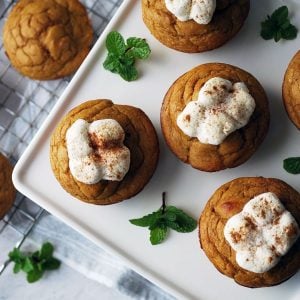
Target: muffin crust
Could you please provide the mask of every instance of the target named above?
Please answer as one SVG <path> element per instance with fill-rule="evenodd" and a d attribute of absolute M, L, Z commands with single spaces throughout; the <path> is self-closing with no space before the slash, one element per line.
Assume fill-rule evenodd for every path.
<path fill-rule="evenodd" d="M 268 101 L 264 90 L 258 81 L 249 73 L 234 66 L 218 63 L 210 63 L 201 65 L 189 71 L 177 79 L 169 89 L 165 96 L 161 110 L 161 126 L 166 141 L 171 150 L 179 159 L 197 169 L 211 172 L 238 166 L 248 160 L 254 153 L 262 142 L 268 130 L 269 122 L 269 114 Z M 214 77 L 220 77 L 229 80 L 233 83 L 241 81 L 245 83 L 256 103 L 256 107 L 247 125 L 232 133 L 219 145 L 201 144 L 197 138 L 191 138 L 183 133 L 179 128 L 176 122 L 178 115 L 189 102 L 197 98 L 200 89 L 206 81 Z"/>
<path fill-rule="evenodd" d="M 226 222 L 234 215 L 240 212 L 248 201 L 260 194 L 266 192 L 274 192 L 285 207 L 294 217 L 299 225 L 300 223 L 300 194 L 286 183 L 278 179 L 258 177 L 246 177 L 244 178 L 238 178 L 227 183 L 218 188 L 208 201 L 204 210 L 199 220 L 199 238 L 202 248 L 209 259 L 221 273 L 232 278 L 239 284 L 248 287 L 264 287 L 276 285 L 286 280 L 296 273 L 300 267 L 300 239 L 298 239 L 286 255 L 282 257 L 277 265 L 268 271 L 263 273 L 254 273 L 241 268 L 237 263 L 235 257 L 235 252 L 226 240 L 223 233 Z"/>
<path fill-rule="evenodd" d="M 35 0 L 20 0 L 13 8 L 5 24 L 3 32 L 3 40 L 6 53 L 12 64 L 20 73 L 33 79 L 44 80 L 54 79 L 69 75 L 75 71 L 80 65 L 88 53 L 92 40 L 92 29 L 85 9 L 81 3 L 77 0 L 49 0 L 45 1 Z"/>
<path fill-rule="evenodd" d="M 284 104 L 289 117 L 296 127 L 300 130 L 300 51 L 298 51 L 292 59 L 289 64 L 285 74 L 282 88 L 282 92 Z"/>
<path fill-rule="evenodd" d="M 0 219 L 2 219 L 12 206 L 15 199 L 16 192 L 12 182 L 12 171 L 13 169 L 11 165 L 5 156 L 0 153 Z"/>
<path fill-rule="evenodd" d="M 53 172 L 56 178 L 64 189 L 73 196 L 85 202 L 102 205 L 115 203 L 129 198 L 139 193 L 150 179 L 156 168 L 159 154 L 159 148 L 157 136 L 154 128 L 150 120 L 142 110 L 131 106 L 114 104 L 109 100 L 101 100 L 99 99 L 85 102 L 71 110 L 61 121 L 52 135 L 50 145 L 50 160 Z M 130 149 L 131 161 L 129 170 L 122 181 L 114 181 L 102 180 L 95 184 L 85 184 L 75 180 L 70 171 L 69 166 L 69 160 L 65 140 L 67 129 L 78 119 L 83 119 L 90 123 L 96 120 L 105 119 L 114 119 L 119 123 L 125 132 L 125 136 L 124 145 Z"/>
<path fill-rule="evenodd" d="M 234 36 L 241 28 L 248 14 L 250 7 L 250 0 L 237 0 L 233 1 L 227 0 L 217 0 L 217 7 L 212 21 L 206 25 L 199 24 L 192 20 L 184 22 L 178 20 L 166 7 L 164 0 L 142 0 L 142 12 L 143 20 L 153 36 L 168 47 L 179 51 L 191 53 L 196 52 L 202 52 L 214 49 L 220 47 Z"/>

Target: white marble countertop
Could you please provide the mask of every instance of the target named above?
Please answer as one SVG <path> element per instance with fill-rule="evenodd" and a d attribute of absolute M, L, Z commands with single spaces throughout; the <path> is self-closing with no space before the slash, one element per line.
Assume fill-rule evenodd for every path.
<path fill-rule="evenodd" d="M 22 272 L 15 274 L 13 272 L 14 263 L 9 263 L 0 277 L 0 300 L 36 299 L 50 300 L 59 299 L 84 299 L 91 300 L 95 299 L 110 300 L 110 299 L 121 300 L 130 299 L 116 289 L 100 283 L 99 282 L 88 278 L 73 268 L 69 267 L 66 263 L 62 262 L 60 268 L 54 271 L 46 272 L 40 281 L 30 284 L 26 280 L 26 274 Z M 5 230 L 0 233 L 0 265 L 8 258 L 7 255 L 22 236 L 13 226 L 18 222 L 22 222 L 22 219 L 15 220 L 11 218 L 11 225 L 6 226 Z M 21 251 L 37 249 L 36 245 L 33 245 L 32 240 L 36 240 L 39 245 L 41 239 L 46 239 L 53 241 L 48 235 L 43 237 L 41 232 L 49 223 L 56 218 L 46 214 L 46 217 L 50 218 L 49 222 L 42 226 L 43 220 L 38 220 L 33 230 L 22 246 Z M 56 251 L 54 255 L 59 254 L 62 261 L 67 257 L 68 248 L 63 248 L 64 255 Z M 49 228 L 49 235 L 51 234 L 51 228 Z M 67 225 L 64 230 L 68 230 Z M 71 231 L 71 235 L 76 232 Z M 34 207 L 33 203 L 30 207 Z"/>
<path fill-rule="evenodd" d="M 38 282 L 31 284 L 27 283 L 25 273 L 21 272 L 14 274 L 13 269 L 14 263 L 9 263 L 0 277 L 0 300 L 31 299 L 100 299 L 108 299 L 123 300 L 128 299 L 151 300 L 170 300 L 174 299 L 162 290 L 128 268 L 122 262 L 94 244 L 53 216 L 43 210 L 20 248 L 22 252 L 33 252 L 39 249 L 44 242 L 49 241 L 54 245 L 54 256 L 61 260 L 62 264 L 58 270 L 45 272 L 44 276 Z M 8 253 L 22 240 L 23 234 L 19 232 L 21 224 L 25 224 L 26 218 L 20 214 L 20 207 L 11 211 L 4 219 L 9 221 L 2 231 L 3 221 L 0 221 L 0 267 L 8 258 Z M 28 201 L 26 209 L 33 214 L 38 205 Z"/>
<path fill-rule="evenodd" d="M 13 264 L 9 265 L 1 276 L 0 279 L 0 300 L 36 299 L 50 300 L 63 299 L 90 300 L 94 300 L 98 299 L 105 300 L 127 300 L 132 298 L 123 295 L 113 288 L 109 288 L 93 280 L 87 278 L 78 272 L 63 263 L 57 271 L 45 273 L 44 277 L 38 282 L 31 284 L 27 283 L 26 278 L 24 273 L 13 274 L 12 267 L 13 269 Z"/>

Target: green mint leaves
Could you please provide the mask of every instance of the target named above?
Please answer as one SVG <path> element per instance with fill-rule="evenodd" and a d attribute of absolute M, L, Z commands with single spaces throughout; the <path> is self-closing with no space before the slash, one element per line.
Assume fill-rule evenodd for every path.
<path fill-rule="evenodd" d="M 147 227 L 150 231 L 150 241 L 152 245 L 157 245 L 164 241 L 167 236 L 169 228 L 174 230 L 178 232 L 186 233 L 191 232 L 197 227 L 197 222 L 181 210 L 173 206 L 165 206 L 165 193 L 163 193 L 163 203 L 161 207 L 156 211 L 152 213 L 137 219 L 132 219 L 128 221 L 134 225 L 143 227 Z"/>
<path fill-rule="evenodd" d="M 109 33 L 106 40 L 106 47 L 109 53 L 118 56 L 120 56 L 124 54 L 126 50 L 126 47 L 124 39 L 118 32 L 112 31 L 114 32 Z"/>
<path fill-rule="evenodd" d="M 261 23 L 261 30 L 260 34 L 263 39 L 268 40 L 273 39 L 274 37 L 275 42 L 277 42 L 281 39 L 291 40 L 296 38 L 298 30 L 295 26 L 291 24 L 288 16 L 289 14 L 287 6 L 283 6 L 275 10 L 271 16 L 268 15 L 266 20 Z"/>
<path fill-rule="evenodd" d="M 135 67 L 135 63 L 136 59 L 147 59 L 151 52 L 150 47 L 144 39 L 133 37 L 128 38 L 126 42 L 120 33 L 114 31 L 109 33 L 106 39 L 106 46 L 108 53 L 103 65 L 105 69 L 118 74 L 126 81 L 132 81 L 137 79 L 138 75 L 137 69 Z"/>
<path fill-rule="evenodd" d="M 60 261 L 53 257 L 53 253 L 54 249 L 51 243 L 48 242 L 43 244 L 40 250 L 33 253 L 26 254 L 22 253 L 19 249 L 15 248 L 8 255 L 11 261 L 15 263 L 14 267 L 13 272 L 16 273 L 20 272 L 21 270 L 27 274 L 27 282 L 32 283 L 38 281 L 43 275 L 46 270 L 53 270 L 58 269 L 60 265 Z"/>
<path fill-rule="evenodd" d="M 292 157 L 285 159 L 283 162 L 283 166 L 285 170 L 289 173 L 294 174 L 300 174 L 300 157 Z"/>

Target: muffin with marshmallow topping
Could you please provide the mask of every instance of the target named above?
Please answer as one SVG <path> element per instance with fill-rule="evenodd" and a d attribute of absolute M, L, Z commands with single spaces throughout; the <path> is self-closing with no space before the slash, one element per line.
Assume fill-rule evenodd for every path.
<path fill-rule="evenodd" d="M 232 38 L 241 28 L 248 14 L 250 7 L 250 0 L 167 0 L 142 0 L 142 13 L 144 22 L 155 38 L 168 47 L 179 51 L 191 53 L 196 52 L 202 52 L 214 49 L 220 47 Z"/>
<path fill-rule="evenodd" d="M 156 168 L 159 154 L 159 147 L 156 132 L 150 120 L 142 110 L 131 106 L 114 104 L 111 100 L 92 100 L 84 103 L 71 110 L 61 121 L 52 135 L 50 145 L 50 160 L 52 169 L 56 178 L 64 189 L 73 196 L 85 202 L 102 205 L 116 203 L 129 198 L 140 192 L 150 179 Z"/>
<path fill-rule="evenodd" d="M 218 63 L 210 63 L 201 65 L 189 71 L 176 80 L 170 88 L 165 96 L 161 110 L 161 126 L 166 142 L 174 154 L 184 162 L 200 170 L 211 172 L 238 166 L 248 160 L 254 153 L 262 142 L 268 130 L 269 122 L 269 114 L 268 101 L 264 90 L 258 81 L 250 74 L 234 66 Z"/>
<path fill-rule="evenodd" d="M 221 186 L 210 198 L 199 220 L 199 237 L 202 248 L 209 259 L 219 271 L 225 275 L 234 279 L 238 284 L 248 287 L 265 287 L 279 284 L 294 275 L 300 269 L 300 194 L 285 182 L 274 178 L 252 177 L 246 177 L 233 180 Z"/>

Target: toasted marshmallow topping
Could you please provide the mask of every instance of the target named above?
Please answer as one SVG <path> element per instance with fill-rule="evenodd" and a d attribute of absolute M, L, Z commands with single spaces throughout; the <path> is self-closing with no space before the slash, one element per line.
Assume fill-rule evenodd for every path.
<path fill-rule="evenodd" d="M 69 166 L 71 173 L 76 180 L 86 184 L 94 184 L 102 180 L 121 181 L 129 170 L 130 162 L 130 152 L 128 148 L 124 146 L 123 142 L 125 137 L 124 131 L 118 122 L 112 119 L 99 120 L 89 123 L 82 119 L 77 119 L 67 131 L 66 136 L 66 142 L 69 161 Z"/>
<path fill-rule="evenodd" d="M 245 126 L 248 122 L 255 108 L 255 101 L 250 94 L 248 89 L 243 82 L 233 83 L 223 78 L 215 77 L 208 80 L 200 90 L 197 101 L 193 101 L 189 102 L 182 112 L 177 116 L 177 125 L 184 133 L 190 137 L 197 137 L 200 142 L 206 144 L 218 145 L 222 143 L 228 135 L 236 130 Z"/>
<path fill-rule="evenodd" d="M 281 256 L 285 255 L 299 236 L 299 228 L 296 221 L 289 211 L 287 211 L 275 194 L 268 192 L 259 195 L 255 197 L 246 204 L 241 212 L 235 215 L 228 220 L 224 228 L 224 235 L 229 244 L 236 252 L 236 260 L 239 266 L 249 271 L 257 273 L 263 273 L 274 267 L 279 261 Z"/>
<path fill-rule="evenodd" d="M 165 3 L 168 10 L 177 17 L 178 20 L 183 21 L 193 20 L 199 24 L 208 24 L 211 20 L 213 16 L 214 12 L 216 8 L 216 0 L 165 0 Z"/>

